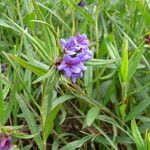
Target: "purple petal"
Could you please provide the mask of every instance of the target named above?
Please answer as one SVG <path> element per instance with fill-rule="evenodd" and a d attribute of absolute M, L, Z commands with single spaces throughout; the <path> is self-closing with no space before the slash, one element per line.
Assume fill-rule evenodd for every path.
<path fill-rule="evenodd" d="M 63 63 L 58 66 L 58 70 L 63 70 L 67 67 L 66 63 L 63 62 Z"/>
<path fill-rule="evenodd" d="M 70 55 L 66 54 L 64 56 L 64 62 L 66 63 L 70 63 L 72 61 L 72 57 Z"/>
<path fill-rule="evenodd" d="M 70 37 L 67 42 L 69 44 L 67 45 L 74 46 L 75 45 L 75 41 L 74 37 Z"/>
<path fill-rule="evenodd" d="M 84 7 L 85 4 L 86 3 L 81 0 L 78 4 L 79 7 Z"/>
<path fill-rule="evenodd" d="M 73 45 L 75 46 L 70 46 L 69 48 L 65 49 L 65 52 L 70 55 L 74 55 L 75 53 L 81 49 L 78 45 Z"/>
<path fill-rule="evenodd" d="M 71 72 L 69 68 L 67 68 L 63 71 L 65 71 L 65 74 L 66 78 L 70 78 L 71 74 Z"/>
<path fill-rule="evenodd" d="M 70 55 L 73 55 L 77 53 L 75 52 L 70 50 L 66 50 L 66 53 Z"/>
<path fill-rule="evenodd" d="M 81 62 L 79 66 L 81 70 L 86 70 L 88 68 L 86 67 L 85 67 L 83 63 L 82 64 Z"/>
<path fill-rule="evenodd" d="M 81 71 L 81 69 L 79 67 L 73 66 L 70 68 L 71 72 L 76 73 L 82 72 Z"/>
<path fill-rule="evenodd" d="M 84 52 L 92 56 L 93 52 L 92 54 L 92 50 L 91 52 L 88 48 L 88 50 L 85 50 Z"/>
<path fill-rule="evenodd" d="M 86 35 L 85 34 L 81 35 L 82 34 L 78 33 L 75 38 L 76 38 L 77 43 L 81 46 L 81 45 L 85 46 L 83 45 L 88 46 L 89 46 L 89 40 L 88 40 Z"/>
<path fill-rule="evenodd" d="M 9 137 L 4 137 L 6 136 L 2 137 L 1 136 L 0 143 L 0 150 L 10 150 L 11 148 L 11 138 Z"/>
<path fill-rule="evenodd" d="M 77 57 L 79 57 L 82 62 L 84 62 L 90 60 L 92 57 L 91 55 L 90 56 L 88 51 L 86 51 L 78 54 Z M 88 52 L 88 53 L 87 53 Z M 91 54 L 91 53 L 90 54 Z"/>
<path fill-rule="evenodd" d="M 84 55 L 84 58 L 83 56 L 82 61 L 87 61 L 91 59 L 92 57 L 88 55 Z"/>
<path fill-rule="evenodd" d="M 83 77 L 83 73 L 81 72 L 79 73 L 73 73 L 72 76 L 72 82 L 75 83 L 77 78 L 82 78 Z"/>
<path fill-rule="evenodd" d="M 81 71 L 79 74 L 79 78 L 82 78 L 83 77 L 83 73 Z"/>
<path fill-rule="evenodd" d="M 2 137 L 0 144 L 1 148 L 2 147 L 6 144 L 7 140 L 7 138 Z"/>
<path fill-rule="evenodd" d="M 72 61 L 73 66 L 74 65 L 78 65 L 81 61 L 78 57 L 75 57 Z"/>
<path fill-rule="evenodd" d="M 60 42 L 63 47 L 65 47 L 66 43 L 67 42 L 63 39 L 61 39 Z"/>
<path fill-rule="evenodd" d="M 70 49 L 75 46 L 75 41 L 73 37 L 70 37 L 67 42 L 66 45 L 65 49 L 66 47 L 66 49 Z"/>
<path fill-rule="evenodd" d="M 75 83 L 76 83 L 76 79 L 77 77 L 76 76 L 72 76 L 72 82 Z"/>

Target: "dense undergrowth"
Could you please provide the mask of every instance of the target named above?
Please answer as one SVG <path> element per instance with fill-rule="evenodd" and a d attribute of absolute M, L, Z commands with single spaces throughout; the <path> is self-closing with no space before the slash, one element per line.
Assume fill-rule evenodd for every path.
<path fill-rule="evenodd" d="M 150 150 L 150 56 L 150 0 L 47 0 L 0 0 L 0 62 L 1 66 L 0 81 L 0 146 L 12 147 L 13 150 L 73 150 L 77 149 L 84 150 Z M 60 40 L 74 36 L 79 33 L 87 35 L 90 42 L 89 48 L 93 54 L 93 58 L 85 62 L 86 69 L 83 75 L 74 83 L 64 75 L 62 71 L 58 70 L 58 66 L 62 60 L 64 53 Z"/>

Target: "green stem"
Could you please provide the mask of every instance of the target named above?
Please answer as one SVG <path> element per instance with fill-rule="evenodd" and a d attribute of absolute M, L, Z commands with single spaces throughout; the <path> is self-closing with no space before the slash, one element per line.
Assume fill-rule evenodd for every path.
<path fill-rule="evenodd" d="M 41 121 L 43 134 L 44 132 L 45 122 L 46 118 L 47 114 L 46 116 L 47 112 L 47 108 L 45 108 L 45 102 L 46 104 L 45 98 L 47 86 L 47 80 L 45 80 L 43 84 L 42 94 L 41 103 L 41 113 L 40 111 L 41 115 Z M 47 141 L 43 140 L 43 150 L 46 150 L 46 142 Z"/>
<path fill-rule="evenodd" d="M 126 82 L 125 82 L 123 83 L 122 84 L 122 102 L 125 103 L 126 103 L 127 99 L 127 96 L 128 86 Z"/>
<path fill-rule="evenodd" d="M 2 80 L 1 75 L 1 61 L 0 63 L 0 126 L 2 124 L 3 125 L 4 111 L 4 105 L 3 92 Z"/>
<path fill-rule="evenodd" d="M 22 29 L 24 27 L 22 17 L 20 11 L 20 5 L 19 0 L 15 1 L 17 2 L 17 10 L 20 21 Z"/>
<path fill-rule="evenodd" d="M 98 24 L 99 12 L 99 7 L 97 6 L 96 12 L 95 25 L 96 39 L 96 57 L 98 60 L 99 56 L 99 28 Z M 97 93 L 96 91 L 97 95 L 96 98 L 99 99 L 99 91 L 100 85 L 99 84 L 99 80 L 97 80 L 96 83 L 96 87 Z M 96 78 L 99 74 L 99 71 L 97 68 L 96 73 Z"/>
<path fill-rule="evenodd" d="M 76 34 L 75 33 L 75 11 L 74 6 L 71 6 L 72 18 L 72 35 Z"/>
<path fill-rule="evenodd" d="M 46 142 L 43 142 L 43 149 L 41 150 L 46 150 Z"/>

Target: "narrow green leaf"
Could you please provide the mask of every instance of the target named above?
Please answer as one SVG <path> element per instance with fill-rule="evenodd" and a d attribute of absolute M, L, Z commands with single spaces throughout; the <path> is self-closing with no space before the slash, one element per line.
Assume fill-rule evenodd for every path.
<path fill-rule="evenodd" d="M 118 59 L 111 59 L 109 60 L 105 59 L 107 60 L 101 59 L 93 59 L 85 63 L 87 66 L 99 66 L 97 67 L 106 66 L 112 68 L 116 68 L 115 62 L 116 63 L 120 60 Z"/>
<path fill-rule="evenodd" d="M 48 55 L 49 56 L 51 60 L 54 60 L 57 56 L 58 58 L 58 50 L 56 45 L 56 41 L 55 37 L 49 28 L 50 27 L 45 24 L 39 24 L 41 25 L 41 29 L 44 40 L 46 43 L 46 48 L 45 50 Z M 45 19 L 42 12 L 35 1 L 33 1 L 34 6 L 37 16 L 40 20 L 45 21 Z"/>
<path fill-rule="evenodd" d="M 150 132 L 146 131 L 145 136 L 144 142 L 145 146 L 145 150 L 150 150 Z"/>
<path fill-rule="evenodd" d="M 53 66 L 47 73 L 39 77 L 39 78 L 32 82 L 34 83 L 31 84 L 34 84 L 43 80 L 47 78 L 49 78 L 53 75 L 54 71 L 54 70 Z"/>
<path fill-rule="evenodd" d="M 96 106 L 92 108 L 91 108 L 88 112 L 85 119 L 85 126 L 88 125 L 86 126 L 91 126 L 94 121 L 99 113 L 100 112 L 100 108 Z"/>
<path fill-rule="evenodd" d="M 0 26 L 1 26 L 15 30 L 17 32 L 19 31 L 14 27 L 10 25 L 7 21 L 1 18 L 0 21 Z"/>
<path fill-rule="evenodd" d="M 47 72 L 48 71 L 44 69 L 33 65 L 28 62 L 24 61 L 24 60 L 19 58 L 19 57 L 9 54 L 10 58 L 21 65 L 26 68 L 32 72 L 33 72 L 38 75 L 40 76 L 46 74 Z"/>
<path fill-rule="evenodd" d="M 45 124 L 43 134 L 43 139 L 46 144 L 46 142 L 48 137 L 51 133 L 53 128 L 55 117 L 56 119 L 57 114 L 61 108 L 61 104 L 59 105 L 58 105 L 47 115 Z"/>
<path fill-rule="evenodd" d="M 120 75 L 122 80 L 122 82 L 126 82 L 128 78 L 128 42 L 126 38 L 125 37 L 123 45 L 123 49 L 121 61 Z"/>
<path fill-rule="evenodd" d="M 17 138 L 24 139 L 29 139 L 34 138 L 40 133 L 30 135 L 24 134 L 17 131 L 15 131 L 15 133 L 14 131 L 12 135 Z"/>
<path fill-rule="evenodd" d="M 135 54 L 132 54 L 131 58 L 129 60 L 129 67 L 128 80 L 130 80 L 133 76 L 137 69 L 139 64 L 142 57 L 142 55 L 144 51 L 144 49 L 142 48 L 137 49 L 134 53 Z"/>
<path fill-rule="evenodd" d="M 59 105 L 65 102 L 74 98 L 76 97 L 72 95 L 67 94 L 69 95 L 65 94 L 67 95 L 63 95 L 58 98 L 55 100 L 54 101 L 52 106 L 52 110 L 53 109 Z"/>
<path fill-rule="evenodd" d="M 138 129 L 137 125 L 136 124 L 135 120 L 134 118 L 131 122 L 131 129 L 133 137 L 136 143 L 137 149 L 140 150 L 144 150 L 144 140 L 143 140 L 139 130 Z"/>
<path fill-rule="evenodd" d="M 132 136 L 131 136 L 129 132 L 128 132 L 122 127 L 121 126 L 121 125 L 112 118 L 108 116 L 104 115 L 98 115 L 96 119 L 103 120 L 101 121 L 107 122 L 115 126 L 121 130 L 125 133 L 133 140 L 134 140 Z M 129 131 L 129 128 L 128 129 Z"/>
<path fill-rule="evenodd" d="M 1 72 L 1 63 L 0 65 L 0 124 L 4 125 L 3 124 L 4 114 L 4 104 L 3 91 L 2 81 Z"/>
<path fill-rule="evenodd" d="M 92 95 L 93 83 L 92 85 L 93 79 L 93 67 L 92 66 L 88 66 L 87 69 L 84 74 L 84 82 L 86 89 L 87 94 L 90 96 Z"/>
<path fill-rule="evenodd" d="M 5 124 L 10 116 L 11 112 L 13 108 L 14 102 L 16 99 L 16 95 L 18 83 L 18 79 L 16 75 L 14 73 L 14 84 L 10 86 L 13 88 L 10 90 L 10 96 L 9 101 L 6 105 L 5 115 L 4 122 Z"/>
<path fill-rule="evenodd" d="M 65 21 L 55 12 L 41 3 L 36 1 L 36 2 L 39 6 L 43 8 L 52 14 L 57 18 L 58 18 L 58 19 L 61 23 L 65 25 L 66 28 L 67 26 L 67 29 L 71 30 L 71 29 Z"/>
<path fill-rule="evenodd" d="M 15 28 L 22 32 L 24 33 L 22 34 L 25 34 L 32 42 L 35 48 L 42 58 L 49 63 L 52 63 L 50 58 L 43 47 L 39 44 L 39 42 L 28 33 L 27 30 L 26 30 L 21 27 L 16 23 L 8 17 L 6 16 L 5 16 L 10 22 L 12 25 L 13 26 L 17 27 Z"/>
<path fill-rule="evenodd" d="M 122 116 L 122 119 L 124 119 L 126 115 L 126 111 L 127 105 L 126 104 L 122 104 L 119 108 L 121 116 Z"/>
<path fill-rule="evenodd" d="M 26 104 L 20 95 L 16 95 L 18 96 L 16 97 L 19 104 L 19 106 L 20 106 L 26 121 L 27 121 L 28 125 L 30 128 L 32 134 L 36 134 L 39 133 L 39 130 L 35 120 L 32 112 L 31 112 Z M 40 136 L 41 135 L 38 135 L 35 137 L 34 138 L 40 150 L 42 150 L 43 144 L 42 145 L 42 140 Z"/>
<path fill-rule="evenodd" d="M 60 149 L 61 150 L 76 150 L 78 148 L 82 147 L 84 143 L 85 143 L 89 140 L 90 140 L 91 137 L 90 136 L 86 136 L 78 140 L 71 142 Z"/>
<path fill-rule="evenodd" d="M 135 117 L 141 113 L 143 112 L 141 111 L 143 111 L 150 105 L 150 101 L 148 97 L 147 99 L 142 100 L 141 102 L 131 109 L 131 111 L 126 115 L 125 120 L 125 121 L 129 121 L 130 120 L 134 118 L 132 117 Z"/>

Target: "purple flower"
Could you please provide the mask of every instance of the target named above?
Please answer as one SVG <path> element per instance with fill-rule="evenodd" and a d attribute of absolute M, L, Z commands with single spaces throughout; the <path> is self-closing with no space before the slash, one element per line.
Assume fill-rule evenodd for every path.
<path fill-rule="evenodd" d="M 78 4 L 78 6 L 83 7 L 84 7 L 85 3 L 83 0 L 81 0 Z"/>
<path fill-rule="evenodd" d="M 150 35 L 147 35 L 145 41 L 147 44 L 150 44 Z"/>
<path fill-rule="evenodd" d="M 75 37 L 75 41 L 78 48 L 79 46 L 80 50 L 87 50 L 90 43 L 86 35 L 84 33 L 82 36 L 79 32 Z"/>
<path fill-rule="evenodd" d="M 66 53 L 70 54 L 71 55 L 76 54 L 74 53 L 80 49 L 76 47 L 78 46 L 76 46 L 74 37 L 70 37 L 66 42 L 64 39 L 61 39 L 61 44 Z"/>
<path fill-rule="evenodd" d="M 86 68 L 79 58 L 77 57 L 71 57 L 71 56 L 67 54 L 65 55 L 64 56 L 63 61 L 61 63 L 58 67 L 58 70 L 60 70 L 64 71 L 66 78 L 68 78 L 76 76 L 76 77 L 79 76 L 77 77 L 81 76 L 81 72 L 85 70 L 86 70 Z"/>
<path fill-rule="evenodd" d="M 6 135 L 2 135 L 1 133 L 0 138 L 0 150 L 10 150 L 11 148 L 11 138 Z"/>
<path fill-rule="evenodd" d="M 61 39 L 61 44 L 63 49 L 65 53 L 64 57 L 62 61 L 59 61 L 59 65 L 57 62 L 57 66 L 58 70 L 63 71 L 67 79 L 68 78 L 72 78 L 72 82 L 75 83 L 77 78 L 81 78 L 83 77 L 83 73 L 86 68 L 84 65 L 84 63 L 92 58 L 92 53 L 89 49 L 90 42 L 89 41 L 86 35 L 84 34 L 81 35 L 79 32 L 75 37 L 70 37 L 67 41 L 63 39 Z"/>
<path fill-rule="evenodd" d="M 78 33 L 75 37 L 71 37 L 66 41 L 63 39 L 61 39 L 61 44 L 63 48 L 67 54 L 72 55 L 76 54 L 78 52 L 88 50 L 88 47 L 90 43 L 86 35 L 84 34 L 82 35 Z"/>

